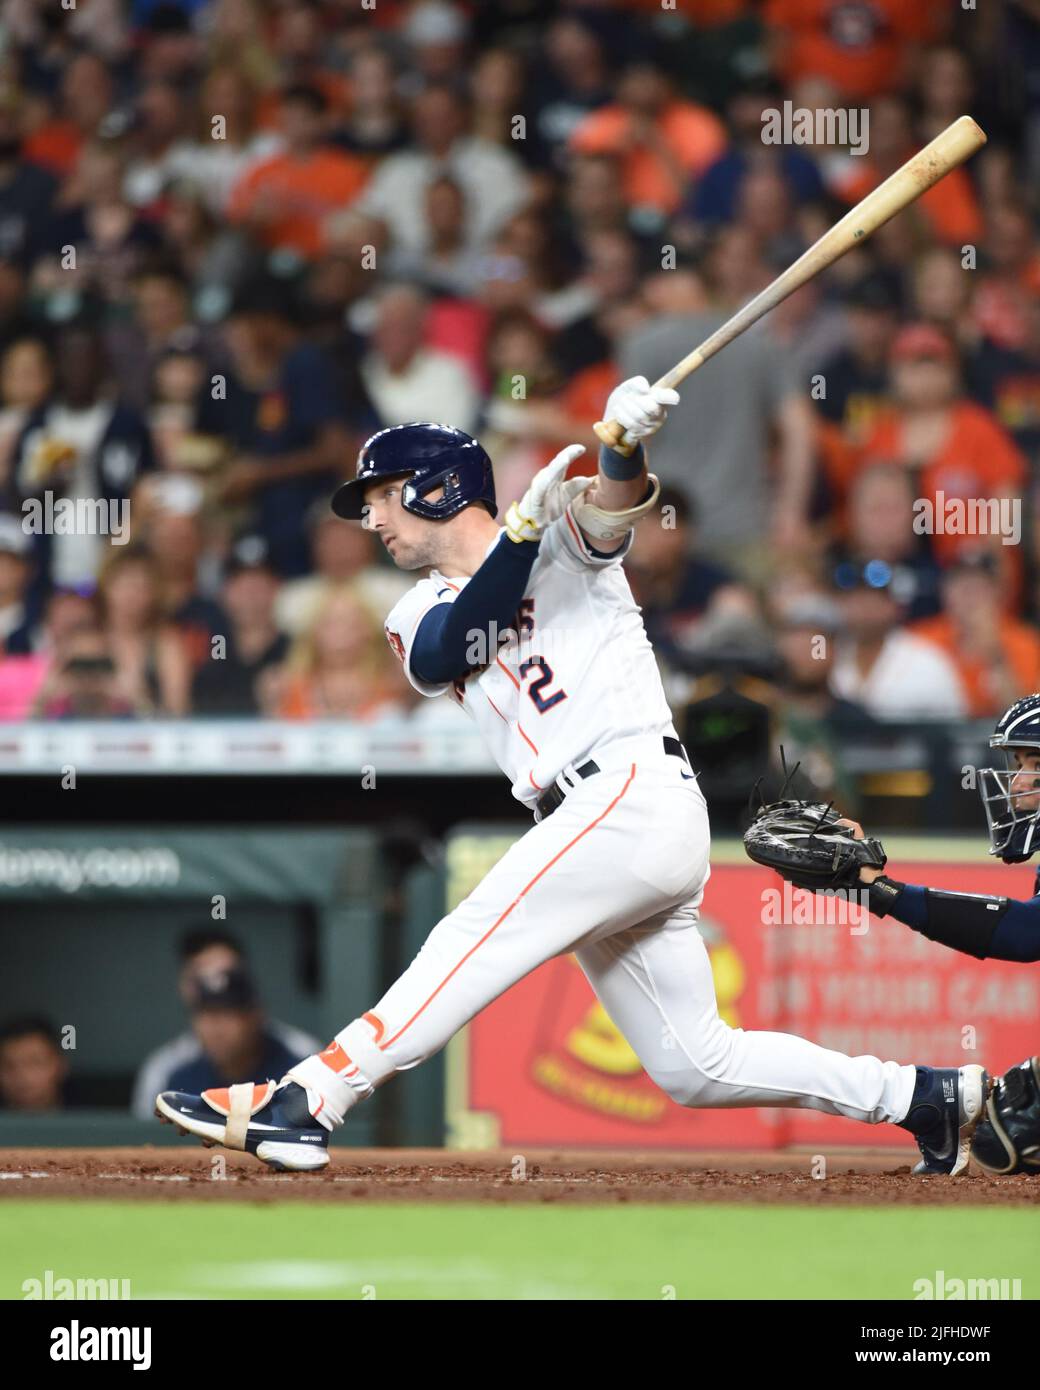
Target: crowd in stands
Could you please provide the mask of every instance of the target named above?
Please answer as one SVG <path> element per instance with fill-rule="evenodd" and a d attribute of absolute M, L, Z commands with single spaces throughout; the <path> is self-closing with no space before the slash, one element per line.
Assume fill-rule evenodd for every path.
<path fill-rule="evenodd" d="M 503 508 L 561 446 L 581 441 L 594 468 L 594 422 L 621 376 L 657 377 L 767 283 L 867 191 L 964 111 L 990 135 L 986 149 L 691 377 L 650 454 L 667 509 L 641 527 L 626 567 L 676 704 L 690 700 L 717 668 L 752 674 L 787 727 L 833 728 L 853 719 L 988 718 L 1040 682 L 1040 338 L 1040 14 L 1024 2 L 966 9 L 953 0 L 696 0 L 581 3 L 577 0 L 378 0 L 81 0 L 70 10 L 43 0 L 2 0 L 0 62 L 0 720 L 262 715 L 286 720 L 424 718 L 384 639 L 381 620 L 407 584 L 366 530 L 331 516 L 327 500 L 369 434 L 392 423 L 435 418 L 479 434 L 493 459 Z M 788 103 L 799 110 L 854 110 L 870 117 L 865 147 L 764 142 L 764 117 Z M 955 524 L 943 506 L 990 498 L 1004 531 Z M 49 497 L 53 525 L 26 525 Z"/>

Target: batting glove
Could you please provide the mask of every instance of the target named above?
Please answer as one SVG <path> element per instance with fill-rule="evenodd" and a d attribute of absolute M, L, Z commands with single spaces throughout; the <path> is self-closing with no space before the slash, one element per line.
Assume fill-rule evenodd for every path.
<path fill-rule="evenodd" d="M 633 445 L 653 435 L 667 419 L 667 407 L 679 404 L 679 394 L 671 388 L 651 386 L 645 377 L 639 376 L 627 379 L 614 389 L 608 398 L 604 416 L 605 420 L 616 422 L 624 428 L 623 443 Z"/>
<path fill-rule="evenodd" d="M 583 445 L 572 445 L 564 449 L 536 474 L 523 498 L 509 507 L 504 522 L 506 533 L 515 542 L 538 540 L 546 527 L 563 514 L 570 502 L 587 488 L 594 479 L 586 477 L 565 480 L 564 475 L 572 462 L 586 452 Z"/>

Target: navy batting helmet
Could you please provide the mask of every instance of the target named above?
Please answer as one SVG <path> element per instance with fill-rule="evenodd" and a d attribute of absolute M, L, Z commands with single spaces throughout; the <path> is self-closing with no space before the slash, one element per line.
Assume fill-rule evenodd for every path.
<path fill-rule="evenodd" d="M 359 520 L 363 517 L 364 488 L 375 480 L 399 477 L 408 479 L 402 490 L 402 505 L 406 510 L 430 520 L 448 519 L 473 502 L 482 503 L 493 517 L 497 510 L 491 461 L 479 442 L 461 430 L 435 423 L 413 423 L 385 428 L 368 439 L 358 455 L 356 478 L 340 486 L 332 498 L 332 511 L 347 519 Z M 428 494 L 442 487 L 443 495 L 435 501 L 427 500 Z"/>
<path fill-rule="evenodd" d="M 1023 862 L 1040 848 L 1040 836 L 1037 831 L 1040 820 L 1040 807 L 1033 808 L 1020 804 L 1027 797 L 1032 801 L 1040 787 L 1040 775 L 1031 788 L 1021 785 L 1027 777 L 1017 771 L 1013 755 L 1015 749 L 1040 751 L 1040 694 L 1032 694 L 1021 698 L 1005 711 L 989 741 L 991 748 L 1005 750 L 1006 769 L 979 768 L 979 788 L 987 819 L 991 845 L 990 852 L 1009 863 Z"/>

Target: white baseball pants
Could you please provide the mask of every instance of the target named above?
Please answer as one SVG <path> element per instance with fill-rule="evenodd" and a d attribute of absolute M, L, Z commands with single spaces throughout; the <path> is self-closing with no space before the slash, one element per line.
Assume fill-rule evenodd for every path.
<path fill-rule="evenodd" d="M 684 760 L 664 754 L 659 738 L 640 737 L 620 741 L 593 754 L 602 771 L 576 783 L 560 807 L 516 842 L 469 896 L 435 926 L 415 959 L 373 1009 L 346 1026 L 324 1052 L 295 1066 L 289 1074 L 320 1093 L 327 1117 L 337 1121 L 395 1072 L 414 1067 L 444 1046 L 456 1031 L 504 991 L 550 957 L 573 951 L 601 1002 L 654 1081 L 680 1105 L 698 1107 L 784 1106 L 810 1108 L 871 1123 L 904 1119 L 915 1086 L 915 1068 L 866 1056 L 851 1058 L 792 1035 L 730 1028 L 718 1015 L 710 961 L 696 924 L 709 868 L 709 827 L 705 801 Z"/>

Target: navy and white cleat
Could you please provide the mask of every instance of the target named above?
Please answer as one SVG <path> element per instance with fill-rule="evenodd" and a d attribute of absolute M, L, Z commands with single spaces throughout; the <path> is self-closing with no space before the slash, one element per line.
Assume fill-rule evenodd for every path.
<path fill-rule="evenodd" d="M 913 1169 L 914 1174 L 936 1174 L 954 1176 L 965 1171 L 969 1161 L 973 1134 L 984 1109 L 990 1086 L 988 1074 L 981 1065 L 969 1065 L 956 1069 L 941 1069 L 919 1066 L 914 1094 L 906 1117 L 899 1125 L 914 1134 L 923 1157 Z"/>
<path fill-rule="evenodd" d="M 205 1145 L 249 1152 L 278 1171 L 308 1171 L 323 1168 L 328 1164 L 328 1130 L 316 1117 L 321 1108 L 321 1099 L 291 1079 L 278 1084 L 272 1080 L 260 1084 L 246 1083 L 225 1088 L 207 1090 L 201 1096 L 167 1090 L 156 1098 L 156 1113 L 161 1121 L 174 1124 L 181 1132 L 199 1138 Z"/>

